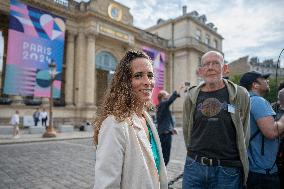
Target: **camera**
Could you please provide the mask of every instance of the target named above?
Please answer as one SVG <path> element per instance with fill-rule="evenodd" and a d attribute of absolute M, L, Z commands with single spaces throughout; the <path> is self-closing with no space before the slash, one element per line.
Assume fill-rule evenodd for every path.
<path fill-rule="evenodd" d="M 186 82 L 183 84 L 187 87 L 189 87 L 190 86 L 190 82 Z"/>
<path fill-rule="evenodd" d="M 186 93 L 188 90 L 190 86 L 190 82 L 186 82 L 184 83 L 185 87 L 184 93 Z"/>

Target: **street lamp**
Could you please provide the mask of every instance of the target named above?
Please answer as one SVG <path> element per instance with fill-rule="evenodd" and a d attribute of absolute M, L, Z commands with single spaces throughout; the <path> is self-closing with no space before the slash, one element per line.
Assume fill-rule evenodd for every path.
<path fill-rule="evenodd" d="M 284 50 L 283 48 L 280 53 L 277 61 L 276 70 L 276 79 L 275 77 L 276 83 L 276 90 L 278 86 L 278 80 L 277 82 L 278 78 L 278 68 L 280 67 L 279 63 L 280 65 L 280 59 L 281 55 Z"/>
<path fill-rule="evenodd" d="M 56 137 L 56 132 L 53 126 L 53 82 L 55 78 L 57 72 L 56 71 L 56 65 L 54 61 L 55 60 L 51 60 L 51 61 L 48 65 L 49 69 L 50 81 L 50 90 L 49 107 L 49 125 L 46 130 L 46 131 L 43 135 L 43 137 L 47 138 Z"/>

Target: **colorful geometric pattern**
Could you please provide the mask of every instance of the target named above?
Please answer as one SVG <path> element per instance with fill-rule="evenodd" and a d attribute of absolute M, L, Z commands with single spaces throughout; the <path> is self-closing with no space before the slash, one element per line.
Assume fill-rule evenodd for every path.
<path fill-rule="evenodd" d="M 153 65 L 155 78 L 155 85 L 153 91 L 152 98 L 153 104 L 157 105 L 158 104 L 158 100 L 157 98 L 159 91 L 163 89 L 164 88 L 164 84 L 165 58 L 165 53 L 163 52 L 158 51 L 158 50 L 147 47 L 142 47 L 143 51 L 149 55 L 153 61 Z"/>
<path fill-rule="evenodd" d="M 21 3 L 16 0 L 10 0 L 9 34 L 8 42 L 7 63 L 4 86 L 4 93 L 14 95 L 29 96 L 50 97 L 50 77 L 48 73 L 48 65 L 53 59 L 56 64 L 56 68 L 57 74 L 54 83 L 54 89 L 53 98 L 60 98 L 62 65 L 64 49 L 65 27 L 65 23 L 63 18 L 54 15 Z"/>
<path fill-rule="evenodd" d="M 220 112 L 222 109 L 227 110 L 228 105 L 225 101 L 224 103 L 220 102 L 217 98 L 208 98 L 201 103 L 197 105 L 197 110 L 201 111 L 202 114 L 207 117 L 213 117 L 220 113 Z"/>
<path fill-rule="evenodd" d="M 36 37 L 44 38 L 53 40 L 58 38 L 62 38 L 64 41 L 65 25 L 65 24 L 62 18 L 55 17 L 55 16 L 35 8 L 26 5 L 21 3 L 16 0 L 10 0 L 10 22 L 12 21 L 13 24 L 10 24 L 10 29 L 21 32 L 25 33 L 26 35 L 30 35 Z"/>

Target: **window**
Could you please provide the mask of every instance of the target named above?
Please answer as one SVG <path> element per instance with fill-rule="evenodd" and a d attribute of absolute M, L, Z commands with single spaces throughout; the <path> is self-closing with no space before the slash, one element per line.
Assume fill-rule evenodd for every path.
<path fill-rule="evenodd" d="M 213 47 L 217 49 L 218 47 L 218 42 L 215 38 L 214 42 L 214 46 Z"/>
<path fill-rule="evenodd" d="M 198 57 L 198 67 L 201 67 L 201 57 Z"/>
<path fill-rule="evenodd" d="M 201 58 L 199 55 L 198 60 L 198 67 L 196 71 L 197 78 L 197 82 L 198 84 L 202 82 L 203 80 L 201 76 L 200 75 L 199 71 L 199 67 L 201 67 Z"/>
<path fill-rule="evenodd" d="M 100 53 L 96 55 L 96 69 L 99 69 L 107 71 L 114 71 L 116 67 L 117 62 L 115 58 L 111 53 L 104 51 L 100 52 Z"/>
<path fill-rule="evenodd" d="M 207 33 L 206 35 L 205 42 L 209 47 L 210 43 L 210 37 Z"/>
<path fill-rule="evenodd" d="M 107 72 L 101 72 L 107 74 L 106 76 L 107 78 L 107 83 L 110 84 L 110 82 L 113 76 L 114 72 L 116 68 L 117 62 L 116 58 L 110 53 L 106 51 L 102 51 L 96 55 L 96 69 L 103 70 Z"/>
<path fill-rule="evenodd" d="M 200 41 L 201 41 L 201 30 L 199 29 L 196 30 L 195 38 Z"/>

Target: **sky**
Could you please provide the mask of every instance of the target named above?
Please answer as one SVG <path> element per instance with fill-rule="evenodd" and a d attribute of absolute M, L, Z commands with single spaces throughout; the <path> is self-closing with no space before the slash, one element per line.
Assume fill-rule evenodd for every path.
<path fill-rule="evenodd" d="M 230 62 L 244 56 L 252 57 L 257 56 L 261 61 L 272 58 L 276 61 L 281 51 L 284 47 L 284 0 L 208 0 L 126 0 L 115 0 L 118 2 L 130 8 L 130 11 L 134 19 L 134 25 L 139 28 L 145 29 L 156 24 L 157 20 L 161 18 L 165 20 L 181 16 L 182 12 L 182 6 L 186 4 L 188 13 L 195 10 L 200 14 L 205 14 L 207 18 L 207 22 L 212 22 L 218 29 L 218 33 L 224 37 L 223 44 L 223 51 L 225 55 L 225 59 Z M 281 56 L 281 62 L 284 62 L 284 51 Z"/>
<path fill-rule="evenodd" d="M 223 50 L 226 61 L 230 62 L 244 56 L 254 57 L 257 56 L 261 61 L 272 58 L 276 62 L 284 45 L 284 0 L 209 0 L 127 0 L 115 0 L 118 2 L 130 8 L 130 11 L 133 16 L 135 26 L 142 29 L 145 29 L 156 24 L 157 20 L 161 18 L 165 20 L 181 16 L 182 12 L 182 6 L 186 4 L 188 13 L 195 10 L 200 14 L 205 14 L 207 18 L 207 22 L 212 22 L 218 29 L 218 33 L 224 37 L 223 44 Z M 284 51 L 280 58 L 284 68 Z"/>

